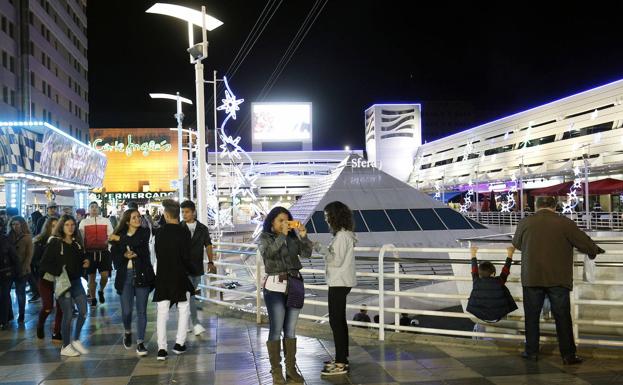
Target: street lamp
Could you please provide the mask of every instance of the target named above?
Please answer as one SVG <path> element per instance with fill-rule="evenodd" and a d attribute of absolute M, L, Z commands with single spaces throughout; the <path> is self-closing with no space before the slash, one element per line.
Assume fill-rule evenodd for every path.
<path fill-rule="evenodd" d="M 206 14 L 204 5 L 199 11 L 186 7 L 172 4 L 160 3 L 156 3 L 145 12 L 150 13 L 154 13 L 174 17 L 186 21 L 188 25 L 188 30 L 190 63 L 195 65 L 196 101 L 198 139 L 198 170 L 197 199 L 198 203 L 197 208 L 197 216 L 200 221 L 207 224 L 207 183 L 206 176 L 207 172 L 206 163 L 206 140 L 204 86 L 204 77 L 202 60 L 207 57 L 207 30 L 211 31 L 223 24 L 220 20 Z M 193 26 L 199 26 L 202 31 L 202 42 L 198 45 L 194 45 L 194 37 Z"/>
<path fill-rule="evenodd" d="M 184 116 L 182 110 L 182 103 L 186 103 L 192 105 L 192 101 L 186 98 L 181 97 L 177 91 L 176 95 L 160 93 L 151 93 L 149 94 L 152 99 L 168 99 L 176 101 L 177 108 L 175 116 L 177 120 L 178 160 L 178 180 L 177 185 L 179 201 L 180 203 L 184 200 L 183 181 L 184 177 L 183 172 L 183 154 L 182 150 L 183 142 L 182 138 L 183 122 Z M 192 183 L 192 181 L 189 177 L 189 182 Z"/>

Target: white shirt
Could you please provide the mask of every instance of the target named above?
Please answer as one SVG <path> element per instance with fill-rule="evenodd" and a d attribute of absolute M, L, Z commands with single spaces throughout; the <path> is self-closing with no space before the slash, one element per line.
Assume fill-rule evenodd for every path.
<path fill-rule="evenodd" d="M 191 235 L 191 239 L 194 235 L 194 231 L 195 232 L 197 225 L 197 221 L 195 221 L 191 223 L 186 223 L 187 226 L 190 231 Z"/>

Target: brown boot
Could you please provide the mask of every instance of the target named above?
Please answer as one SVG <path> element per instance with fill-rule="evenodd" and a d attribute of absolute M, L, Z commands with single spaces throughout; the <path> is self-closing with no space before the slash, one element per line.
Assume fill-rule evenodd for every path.
<path fill-rule="evenodd" d="M 288 383 L 297 383 L 304 384 L 304 379 L 301 375 L 297 370 L 296 365 L 296 358 L 295 358 L 297 349 L 296 344 L 297 338 L 284 338 L 283 341 L 283 345 L 285 358 L 286 372 L 286 378 L 288 381 Z"/>
<path fill-rule="evenodd" d="M 266 343 L 270 361 L 273 384 L 277 385 L 281 385 L 286 384 L 286 380 L 283 376 L 280 351 L 281 351 L 280 340 L 274 341 L 268 341 Z"/>

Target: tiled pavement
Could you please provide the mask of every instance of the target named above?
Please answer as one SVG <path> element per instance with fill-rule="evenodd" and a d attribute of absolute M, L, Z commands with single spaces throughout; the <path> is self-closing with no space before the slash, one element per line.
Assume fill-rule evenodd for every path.
<path fill-rule="evenodd" d="M 147 338 L 151 355 L 144 358 L 137 358 L 133 350 L 125 350 L 121 343 L 122 331 L 118 297 L 108 289 L 107 294 L 108 302 L 91 310 L 83 334 L 83 341 L 91 350 L 90 354 L 76 358 L 60 358 L 59 347 L 51 343 L 48 335 L 44 341 L 36 340 L 35 331 L 37 305 L 29 306 L 26 326 L 19 328 L 15 326 L 0 333 L 0 384 L 24 385 L 37 384 L 96 384 L 100 385 L 149 384 L 270 384 L 269 363 L 264 345 L 268 329 L 243 320 L 205 314 L 202 322 L 208 331 L 200 338 L 189 335 L 189 352 L 181 356 L 172 356 L 165 362 L 155 361 L 155 306 L 150 303 Z M 356 384 L 481 385 L 488 384 L 513 385 L 563 384 L 567 385 L 602 384 L 623 384 L 623 363 L 619 361 L 592 359 L 577 367 L 563 367 L 557 357 L 548 357 L 537 363 L 526 362 L 515 355 L 465 347 L 451 347 L 414 344 L 379 343 L 369 339 L 355 339 L 350 347 L 351 375 L 323 379 L 318 375 L 323 361 L 329 359 L 334 350 L 331 341 L 303 336 L 299 336 L 298 364 L 308 384 Z M 174 338 L 173 325 L 171 321 L 169 336 L 171 342 Z"/>

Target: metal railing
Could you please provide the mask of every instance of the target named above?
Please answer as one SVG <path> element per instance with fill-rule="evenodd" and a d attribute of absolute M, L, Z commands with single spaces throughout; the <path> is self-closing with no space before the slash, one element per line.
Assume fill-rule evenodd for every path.
<path fill-rule="evenodd" d="M 581 213 L 563 214 L 573 220 L 580 227 L 587 228 L 590 220 L 590 228 L 596 230 L 608 229 L 617 230 L 623 230 L 623 212 L 593 212 L 588 216 L 582 212 Z M 469 212 L 462 214 L 483 224 L 491 225 L 510 226 L 515 226 L 522 218 L 520 212 Z M 532 212 L 524 212 L 524 216 L 529 216 L 535 214 Z"/>
<path fill-rule="evenodd" d="M 504 322 L 513 326 L 510 332 L 500 328 L 499 332 L 484 332 L 413 326 L 399 326 L 399 319 L 402 314 L 468 319 L 476 323 L 480 322 L 470 313 L 441 310 L 430 310 L 401 307 L 401 298 L 425 299 L 437 301 L 466 301 L 470 296 L 472 277 L 468 274 L 460 275 L 401 274 L 401 264 L 414 263 L 446 263 L 456 267 L 470 264 L 470 248 L 423 248 L 397 247 L 387 244 L 380 247 L 355 247 L 355 253 L 369 255 L 356 257 L 357 261 L 375 262 L 379 268 L 374 271 L 357 271 L 357 277 L 372 277 L 376 279 L 376 287 L 355 287 L 350 292 L 377 297 L 378 306 L 367 306 L 367 310 L 378 311 L 379 317 L 378 323 L 347 321 L 351 325 L 378 329 L 378 340 L 385 340 L 385 330 L 445 335 L 449 336 L 524 340 L 524 336 L 519 333 L 523 326 L 524 317 L 509 315 Z M 206 274 L 206 283 L 200 285 L 202 293 L 200 300 L 255 313 L 257 324 L 261 323 L 261 316 L 267 312 L 262 307 L 262 290 L 258 290 L 261 286 L 263 266 L 255 244 L 219 243 L 215 247 L 215 263 L 222 273 L 216 274 Z M 578 290 L 573 290 L 571 296 L 572 314 L 576 344 L 623 347 L 623 340 L 616 335 L 606 338 L 580 335 L 579 325 L 603 327 L 623 327 L 623 321 L 608 319 L 579 318 L 581 306 L 591 306 L 616 308 L 623 307 L 623 301 L 604 298 L 581 298 Z M 401 280 L 419 280 L 431 283 L 457 282 L 457 293 L 435 292 L 433 284 L 425 290 L 401 290 Z M 327 307 L 327 301 L 307 296 L 313 292 L 328 291 L 328 285 L 306 284 L 306 304 Z M 503 265 L 507 251 L 498 247 L 478 250 L 479 255 L 485 255 L 494 264 Z M 623 281 L 617 279 L 599 280 L 590 283 L 575 279 L 576 286 L 594 285 L 623 287 Z M 328 315 L 307 314 L 304 307 L 299 318 L 328 323 Z M 234 280 L 248 284 L 249 291 L 225 288 L 222 284 Z M 596 262 L 597 268 L 623 268 L 622 261 Z M 300 273 L 325 274 L 324 269 L 303 268 Z M 520 284 L 519 274 L 511 274 L 507 286 Z M 617 246 L 615 250 L 608 250 L 608 256 L 623 257 L 623 250 Z M 347 309 L 360 310 L 360 304 L 348 303 Z M 577 254 L 575 266 L 583 266 L 582 258 Z M 393 323 L 385 318 L 385 312 L 394 314 Z M 236 274 L 223 274 L 222 269 L 237 270 Z M 542 336 L 541 341 L 557 341 L 554 337 Z M 212 298 L 210 291 L 221 293 L 218 298 Z M 459 290 L 461 282 L 469 290 Z M 523 301 L 520 295 L 514 297 L 517 302 Z M 241 263 L 230 260 L 240 256 Z M 394 304 L 387 306 L 385 302 L 388 298 Z M 513 265 L 521 265 L 515 256 Z M 231 295 L 230 299 L 224 300 L 225 293 Z M 389 279 L 391 290 L 385 289 Z M 393 267 L 388 273 L 386 268 L 388 264 Z M 251 256 L 255 256 L 255 260 L 250 262 Z M 322 257 L 313 255 L 314 259 Z"/>

